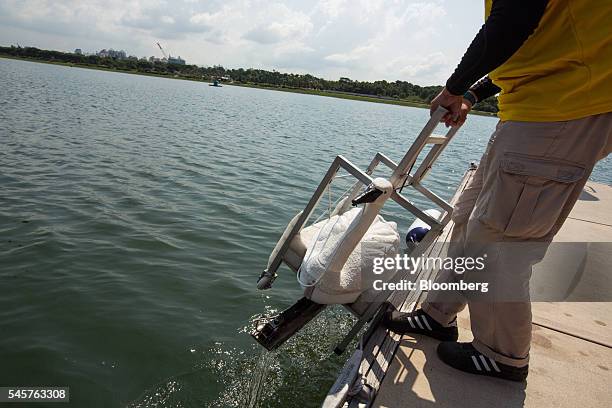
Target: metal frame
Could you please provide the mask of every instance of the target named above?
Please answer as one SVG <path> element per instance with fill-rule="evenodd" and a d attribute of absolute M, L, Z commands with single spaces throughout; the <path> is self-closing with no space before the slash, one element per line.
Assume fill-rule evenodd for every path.
<path fill-rule="evenodd" d="M 347 171 L 361 183 L 368 186 L 373 179 L 366 173 L 361 170 L 341 155 L 336 157 L 317 188 L 289 234 L 274 258 L 270 263 L 268 268 L 264 271 L 260 277 L 260 282 L 264 277 L 268 278 L 264 287 L 258 283 L 258 288 L 263 289 L 268 289 L 272 284 L 276 276 L 276 272 L 280 266 L 284 255 L 289 247 L 292 239 L 296 236 L 306 223 L 322 197 L 327 187 L 331 182 L 336 174 L 341 168 Z"/>
<path fill-rule="evenodd" d="M 433 132 L 448 111 L 440 106 L 433 114 L 404 156 L 398 164 L 380 152 L 376 154 L 365 172 L 361 170 L 343 156 L 337 156 L 329 168 L 278 252 L 260 278 L 257 288 L 264 289 L 270 288 L 276 276 L 276 272 L 280 266 L 292 240 L 300 231 L 306 223 L 328 187 L 340 169 L 344 169 L 357 180 L 347 197 L 340 212 L 345 211 L 350 205 L 352 199 L 356 197 L 365 185 L 369 185 L 373 180 L 371 176 L 378 165 L 382 163 L 390 168 L 393 172 L 390 178 L 394 191 L 390 198 L 430 226 L 430 230 L 412 251 L 413 256 L 423 253 L 436 239 L 450 219 L 452 207 L 443 199 L 423 186 L 421 182 L 429 173 L 434 163 L 457 132 L 458 127 L 453 127 L 443 136 L 433 135 Z M 359 332 L 363 326 L 375 316 L 383 302 L 389 297 L 391 293 L 381 292 L 372 303 L 370 303 L 350 331 L 338 345 L 335 351 L 340 354 Z M 443 210 L 443 215 L 441 219 L 435 219 L 419 209 L 397 190 L 410 186 L 429 199 Z M 431 149 L 413 174 L 409 174 L 421 152 L 429 145 L 433 145 Z"/>

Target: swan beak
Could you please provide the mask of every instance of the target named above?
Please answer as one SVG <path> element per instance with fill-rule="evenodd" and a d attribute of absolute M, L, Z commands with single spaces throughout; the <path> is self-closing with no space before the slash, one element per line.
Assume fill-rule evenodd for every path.
<path fill-rule="evenodd" d="M 374 186 L 370 186 L 367 190 L 352 200 L 352 205 L 355 206 L 361 204 L 374 202 L 377 198 L 383 194 L 383 191 L 378 189 Z"/>

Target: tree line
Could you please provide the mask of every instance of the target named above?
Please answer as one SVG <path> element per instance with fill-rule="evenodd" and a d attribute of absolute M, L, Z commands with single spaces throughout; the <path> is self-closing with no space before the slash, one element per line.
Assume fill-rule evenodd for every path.
<path fill-rule="evenodd" d="M 421 103 L 429 103 L 441 90 L 442 86 L 419 86 L 406 81 L 399 81 L 389 82 L 385 80 L 373 81 L 355 81 L 345 78 L 335 81 L 319 78 L 309 74 L 296 74 L 248 68 L 227 69 L 221 66 L 202 67 L 194 65 L 185 65 L 171 64 L 164 62 L 133 58 L 120 59 L 93 55 L 85 55 L 40 49 L 33 47 L 12 47 L 0 47 L 0 54 L 17 57 L 28 58 L 52 62 L 58 62 L 141 73 L 179 77 L 196 80 L 211 80 L 216 78 L 229 77 L 233 81 L 245 84 L 259 85 L 283 88 L 304 89 L 323 91 L 341 92 Z M 498 111 L 496 97 L 491 97 L 479 102 L 473 109 L 494 113 Z"/>

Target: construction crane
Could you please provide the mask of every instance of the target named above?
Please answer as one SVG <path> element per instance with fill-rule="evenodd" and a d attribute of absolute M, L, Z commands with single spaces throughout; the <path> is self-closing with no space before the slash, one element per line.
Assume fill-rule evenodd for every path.
<path fill-rule="evenodd" d="M 180 57 L 180 56 L 176 57 L 172 57 L 170 54 L 166 54 L 166 53 L 158 41 L 157 45 L 161 51 L 165 59 L 164 61 L 168 63 L 168 64 L 185 65 L 185 60 Z"/>
<path fill-rule="evenodd" d="M 168 56 L 158 41 L 157 43 L 156 43 L 159 48 L 161 51 L 164 57 L 168 60 L 169 58 Z"/>

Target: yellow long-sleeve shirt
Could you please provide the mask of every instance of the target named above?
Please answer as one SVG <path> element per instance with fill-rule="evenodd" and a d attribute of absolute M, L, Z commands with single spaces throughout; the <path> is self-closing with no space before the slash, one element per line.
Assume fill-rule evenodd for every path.
<path fill-rule="evenodd" d="M 569 120 L 612 111 L 612 0 L 550 0 L 538 27 L 513 56 L 489 74 L 492 81 L 502 89 L 498 99 L 500 110 L 498 114 L 501 120 L 531 121 L 542 122 Z M 485 0 L 485 16 L 488 17 L 493 0 Z"/>

